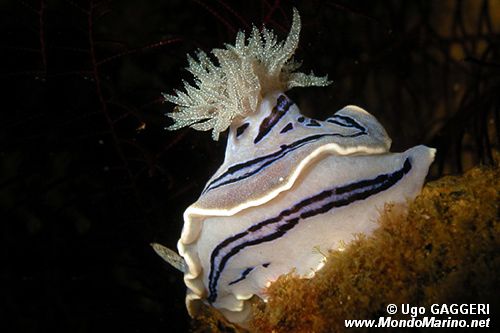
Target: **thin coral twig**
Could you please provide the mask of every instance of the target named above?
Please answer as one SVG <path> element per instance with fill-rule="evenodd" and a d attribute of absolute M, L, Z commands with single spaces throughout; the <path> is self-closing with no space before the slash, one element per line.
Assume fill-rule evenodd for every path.
<path fill-rule="evenodd" d="M 208 11 L 218 20 L 225 25 L 228 30 L 234 35 L 236 33 L 236 29 L 225 19 L 218 13 L 213 9 L 203 2 L 198 0 L 195 0 L 196 4 L 197 3 Z"/>
<path fill-rule="evenodd" d="M 164 40 L 157 42 L 138 48 L 130 49 L 119 53 L 108 57 L 101 60 L 97 62 L 97 66 L 101 66 L 101 65 L 116 59 L 132 54 L 144 51 L 144 50 L 157 48 L 166 45 L 174 43 L 180 42 L 184 39 L 180 38 L 173 38 L 165 40 Z"/>
<path fill-rule="evenodd" d="M 250 24 L 237 12 L 224 1 L 220 0 L 218 2 L 232 14 L 243 24 L 245 28 L 249 28 L 250 26 Z"/>
<path fill-rule="evenodd" d="M 90 8 L 88 12 L 89 45 L 92 68 L 92 73 L 96 89 L 96 93 L 98 97 L 101 106 L 101 110 L 109 126 L 111 135 L 118 155 L 124 166 L 127 171 L 127 174 L 132 183 L 134 179 L 132 172 L 128 166 L 128 162 L 122 149 L 120 145 L 120 141 L 115 130 L 114 126 L 113 121 L 108 111 L 107 104 L 104 98 L 99 73 L 98 65 L 96 57 L 96 52 L 94 43 L 93 32 L 93 11 L 94 5 L 93 1 L 90 1 Z M 132 184 L 134 188 L 136 184 Z"/>
<path fill-rule="evenodd" d="M 280 7 L 280 2 L 279 0 L 275 0 L 274 3 L 270 7 L 265 17 L 263 18 L 262 23 L 262 24 L 266 25 L 270 20 L 275 11 Z M 267 2 L 266 3 L 269 7 L 269 5 Z"/>
<path fill-rule="evenodd" d="M 38 13 L 38 9 L 34 8 L 33 6 L 29 4 L 24 1 L 19 1 L 19 3 L 28 9 L 33 13 Z"/>
<path fill-rule="evenodd" d="M 45 29 L 44 18 L 45 14 L 46 4 L 44 0 L 40 0 L 40 8 L 38 12 L 39 18 L 39 33 L 40 49 L 42 60 L 43 68 L 43 70 L 46 74 L 47 70 L 47 56 L 46 52 L 45 33 Z"/>
<path fill-rule="evenodd" d="M 90 11 L 82 7 L 73 1 L 71 0 L 66 0 L 66 2 L 70 4 L 72 6 L 77 9 L 82 13 L 86 15 L 89 15 L 90 13 Z"/>

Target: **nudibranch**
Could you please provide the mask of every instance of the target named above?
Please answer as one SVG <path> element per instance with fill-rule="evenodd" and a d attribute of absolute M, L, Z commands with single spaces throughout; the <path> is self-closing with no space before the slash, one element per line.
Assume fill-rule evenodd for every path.
<path fill-rule="evenodd" d="M 206 53 L 199 51 L 196 59 L 189 57 L 188 71 L 194 75 L 194 86 L 185 82 L 185 92 L 176 91 L 174 95 L 164 95 L 166 100 L 177 105 L 175 112 L 167 114 L 175 121 L 169 130 L 189 126 L 198 130 L 212 130 L 213 139 L 217 141 L 219 134 L 229 128 L 224 162 L 207 183 L 197 201 L 187 208 L 184 214 L 184 224 L 178 247 L 180 257 L 156 244 L 155 249 L 163 257 L 184 272 L 184 280 L 188 290 L 186 300 L 188 311 L 193 317 L 202 301 L 216 307 L 232 322 L 243 324 L 250 318 L 250 298 L 255 296 L 265 299 L 265 288 L 280 276 L 292 272 L 309 279 L 324 263 L 324 253 L 341 247 L 359 233 L 370 234 L 376 227 L 377 216 L 387 202 L 405 202 L 419 194 L 436 150 L 420 145 L 401 153 L 389 153 L 391 141 L 382 125 L 371 114 L 359 107 L 348 105 L 322 122 L 302 115 L 298 106 L 283 93 L 293 87 L 322 86 L 329 84 L 328 78 L 297 72 L 299 64 L 292 59 L 299 41 L 300 19 L 298 12 L 294 10 L 291 30 L 285 41 L 279 42 L 273 32 L 265 28 L 261 31 L 254 27 L 249 38 L 239 31 L 234 45 L 211 51 L 217 60 L 216 65 Z"/>

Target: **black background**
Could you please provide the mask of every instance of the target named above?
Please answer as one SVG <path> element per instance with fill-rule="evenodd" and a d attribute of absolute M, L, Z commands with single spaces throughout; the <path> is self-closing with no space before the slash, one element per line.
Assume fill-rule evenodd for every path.
<path fill-rule="evenodd" d="M 0 169 L 1 251 L 0 324 L 9 332 L 101 332 L 154 332 L 187 331 L 190 322 L 184 307 L 185 288 L 181 274 L 158 258 L 148 244 L 156 241 L 174 249 L 182 227 L 182 211 L 196 199 L 206 181 L 222 162 L 226 137 L 214 143 L 208 134 L 187 129 L 173 132 L 163 130 L 170 123 L 163 113 L 172 111 L 172 105 L 163 104 L 160 93 L 182 88 L 181 79 L 191 79 L 185 70 L 187 53 L 199 48 L 207 50 L 234 42 L 236 31 L 264 23 L 284 38 L 290 26 L 292 7 L 298 8 L 302 18 L 301 42 L 297 54 L 306 72 L 326 75 L 335 82 L 331 87 L 293 90 L 289 93 L 305 114 L 322 119 L 347 104 L 358 104 L 377 116 L 393 139 L 393 151 L 400 151 L 421 143 L 438 148 L 438 155 L 429 178 L 460 172 L 478 163 L 491 164 L 493 148 L 498 147 L 499 73 L 499 6 L 497 1 L 249 1 L 241 2 L 206 0 L 192 1 L 95 1 L 1 1 L 2 95 L 0 126 Z"/>

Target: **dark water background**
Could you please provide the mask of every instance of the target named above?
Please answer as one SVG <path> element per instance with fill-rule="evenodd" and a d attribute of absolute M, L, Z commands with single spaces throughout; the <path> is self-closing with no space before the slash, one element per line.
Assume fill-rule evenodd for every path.
<path fill-rule="evenodd" d="M 223 160 L 224 139 L 214 144 L 208 134 L 187 129 L 171 133 L 162 129 L 171 122 L 162 115 L 173 107 L 162 103 L 160 93 L 181 88 L 181 79 L 190 79 L 185 70 L 187 53 L 199 48 L 207 50 L 234 42 L 236 31 L 264 23 L 284 38 L 290 26 L 292 7 L 298 7 L 302 18 L 301 42 L 297 54 L 306 72 L 312 70 L 319 75 L 328 74 L 335 84 L 326 88 L 297 89 L 289 93 L 307 115 L 323 119 L 348 103 L 360 105 L 378 117 L 392 138 L 394 152 L 422 143 L 438 148 L 438 155 L 429 178 L 461 172 L 476 164 L 491 164 L 493 148 L 498 148 L 500 83 L 500 1 L 275 1 L 271 0 L 238 2 L 209 0 L 189 1 L 95 1 L 29 0 L 0 2 L 1 63 L 0 174 L 1 247 L 0 326 L 1 332 L 156 332 L 187 331 L 190 322 L 184 307 L 185 289 L 181 274 L 161 261 L 147 245 L 155 240 L 174 249 L 182 226 L 182 211 L 198 197 L 203 185 Z"/>

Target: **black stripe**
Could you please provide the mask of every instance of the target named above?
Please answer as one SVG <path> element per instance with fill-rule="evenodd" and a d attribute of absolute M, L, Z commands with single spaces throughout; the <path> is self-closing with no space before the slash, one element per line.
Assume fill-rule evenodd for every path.
<path fill-rule="evenodd" d="M 233 183 L 249 177 L 255 174 L 271 164 L 277 161 L 291 152 L 303 146 L 325 137 L 336 137 L 351 138 L 367 134 L 363 131 L 349 135 L 344 135 L 337 133 L 329 133 L 313 135 L 296 141 L 288 145 L 282 145 L 279 150 L 273 153 L 259 157 L 249 161 L 233 165 L 218 177 L 212 181 L 208 183 L 202 193 L 203 194 L 209 191 L 225 185 Z M 233 174 L 247 168 L 250 168 L 262 162 L 262 165 L 256 169 L 243 174 L 241 176 L 222 181 L 224 178 L 229 177 Z"/>
<path fill-rule="evenodd" d="M 239 278 L 228 283 L 228 285 L 232 285 L 237 283 L 245 279 L 246 279 L 247 275 L 256 267 L 250 267 L 244 270 Z"/>
<path fill-rule="evenodd" d="M 293 129 L 293 127 L 292 123 L 288 123 L 280 132 L 281 133 L 285 133 Z"/>
<path fill-rule="evenodd" d="M 259 132 L 254 140 L 254 144 L 256 144 L 263 139 L 280 120 L 286 113 L 289 109 L 293 102 L 284 95 L 280 95 L 277 100 L 277 104 L 273 108 L 270 115 L 265 118 L 261 123 L 259 127 Z"/>
<path fill-rule="evenodd" d="M 310 119 L 309 123 L 305 126 L 312 127 L 321 127 L 321 124 L 317 121 L 313 119 Z"/>
<path fill-rule="evenodd" d="M 412 168 L 409 158 L 407 158 L 403 164 L 402 168 L 392 173 L 380 175 L 372 179 L 364 180 L 339 187 L 323 191 L 318 194 L 299 202 L 290 208 L 283 211 L 277 216 L 258 223 L 250 227 L 246 230 L 240 233 L 228 238 L 216 246 L 212 252 L 209 279 L 209 295 L 207 299 L 211 304 L 217 299 L 217 287 L 218 281 L 229 259 L 245 248 L 274 240 L 283 236 L 288 231 L 292 229 L 302 220 L 321 214 L 325 213 L 332 209 L 348 205 L 356 201 L 362 200 L 386 190 L 403 178 Z M 220 253 L 225 247 L 229 247 L 232 243 L 263 228 L 282 222 L 285 224 L 277 226 L 275 230 L 267 235 L 238 244 L 228 250 L 222 257 L 217 266 L 215 262 Z M 316 203 L 326 200 L 331 199 L 319 207 L 307 210 Z M 294 214 L 300 215 L 286 219 L 286 218 Z"/>
<path fill-rule="evenodd" d="M 236 130 L 236 137 L 238 137 L 243 134 L 246 129 L 248 128 L 249 124 L 250 123 L 244 123 L 243 125 L 239 126 Z"/>
<path fill-rule="evenodd" d="M 337 115 L 335 115 L 325 121 L 336 124 L 343 127 L 353 127 L 358 129 L 362 131 L 366 131 L 366 130 L 363 126 L 353 119 L 349 117 L 345 116 Z"/>

